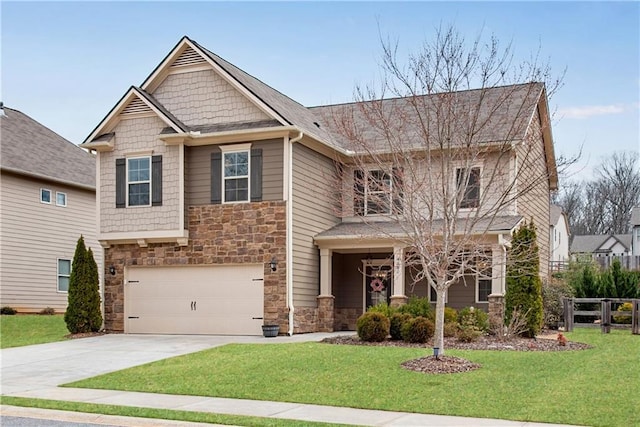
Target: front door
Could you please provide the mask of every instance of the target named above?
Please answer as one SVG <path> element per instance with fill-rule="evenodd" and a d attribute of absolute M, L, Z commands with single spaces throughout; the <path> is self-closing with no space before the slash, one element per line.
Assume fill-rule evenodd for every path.
<path fill-rule="evenodd" d="M 387 260 L 373 260 L 365 263 L 364 267 L 364 279 L 365 309 L 383 302 L 390 303 L 390 299 L 392 292 L 392 266 L 384 263 Z"/>

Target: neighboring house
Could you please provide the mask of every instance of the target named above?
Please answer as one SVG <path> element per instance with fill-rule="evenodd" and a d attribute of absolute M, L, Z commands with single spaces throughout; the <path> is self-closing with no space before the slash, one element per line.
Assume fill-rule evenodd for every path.
<path fill-rule="evenodd" d="M 107 330 L 131 333 L 259 334 L 262 323 L 279 324 L 281 332 L 295 333 L 352 329 L 366 306 L 381 300 L 404 300 L 411 295 L 430 295 L 425 283 L 408 287 L 410 273 L 404 265 L 404 246 L 396 239 L 376 235 L 359 217 L 381 213 L 363 208 L 339 214 L 334 207 L 339 188 L 334 180 L 337 159 L 348 161 L 350 154 L 322 116 L 328 107 L 306 108 L 229 63 L 185 36 L 139 87 L 132 86 L 81 145 L 97 152 L 98 162 L 99 239 L 105 250 L 105 323 Z M 448 303 L 455 307 L 472 306 L 488 309 L 489 294 L 504 295 L 505 240 L 524 219 L 533 219 L 539 231 L 549 227 L 549 191 L 558 185 L 544 85 L 532 83 L 521 88 L 536 91 L 528 106 L 527 129 L 519 135 L 504 171 L 514 174 L 523 151 L 535 157 L 537 166 L 548 178 L 530 198 L 512 202 L 487 235 L 487 250 L 493 255 L 495 277 L 468 277 L 449 288 Z M 548 274 L 549 234 L 541 231 L 538 235 L 542 275 Z M 354 197 L 354 174 L 345 178 L 343 197 Z M 489 138 L 495 142 L 504 136 L 499 128 Z M 379 291 L 369 292 L 375 278 Z M 473 90 L 460 95 L 471 97 Z"/>
<path fill-rule="evenodd" d="M 633 256 L 640 256 L 640 205 L 632 209 L 630 222 L 632 238 L 631 246 L 632 250 L 631 251 Z"/>
<path fill-rule="evenodd" d="M 580 259 L 586 257 L 601 257 L 626 256 L 631 255 L 631 234 L 606 234 L 602 235 L 577 235 L 573 237 L 570 248 L 571 255 L 576 259 Z"/>
<path fill-rule="evenodd" d="M 551 205 L 550 210 L 550 250 L 550 266 L 552 271 L 564 269 L 569 261 L 569 242 L 570 238 L 568 220 L 566 214 L 560 206 L 556 205 Z"/>
<path fill-rule="evenodd" d="M 83 235 L 87 245 L 92 248 L 98 266 L 102 267 L 102 249 L 97 240 L 95 189 L 95 156 L 80 148 L 18 110 L 3 107 L 0 117 L 1 144 L 0 219 L 0 305 L 12 307 L 20 312 L 37 312 L 49 306 L 59 312 L 65 312 L 67 305 L 67 293 L 72 260 L 78 238 Z"/>

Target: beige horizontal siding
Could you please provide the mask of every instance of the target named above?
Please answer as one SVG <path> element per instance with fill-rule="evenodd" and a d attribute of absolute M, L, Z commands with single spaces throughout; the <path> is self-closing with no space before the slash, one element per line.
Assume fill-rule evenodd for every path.
<path fill-rule="evenodd" d="M 331 227 L 339 222 L 331 195 L 336 183 L 334 176 L 334 164 L 332 160 L 299 144 L 293 144 L 293 192 L 292 196 L 293 224 L 293 286 L 294 306 L 303 306 L 312 307 L 316 306 L 319 289 L 319 250 L 315 245 L 313 239 L 315 235 Z"/>
<path fill-rule="evenodd" d="M 185 155 L 186 163 L 186 205 L 203 205 L 210 204 L 211 196 L 211 152 L 220 150 L 217 145 L 195 147 L 187 147 Z M 251 148 L 263 149 L 263 201 L 277 201 L 283 199 L 283 139 L 261 141 L 252 143 Z"/>
<path fill-rule="evenodd" d="M 103 251 L 96 238 L 96 213 L 95 196 L 93 192 L 4 173 L 2 173 L 0 199 L 2 207 L 0 214 L 0 305 L 12 307 L 24 312 L 40 310 L 49 306 L 59 311 L 65 311 L 67 304 L 67 294 L 57 292 L 57 262 L 59 258 L 72 260 L 78 237 L 83 234 L 86 245 L 92 249 L 102 277 Z M 51 204 L 40 203 L 40 188 L 50 189 L 55 197 L 55 191 L 67 193 L 67 207 L 62 207 Z"/>

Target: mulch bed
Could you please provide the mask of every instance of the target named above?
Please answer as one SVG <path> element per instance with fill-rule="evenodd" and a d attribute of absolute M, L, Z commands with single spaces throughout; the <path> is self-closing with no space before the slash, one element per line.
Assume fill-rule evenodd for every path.
<path fill-rule="evenodd" d="M 493 336 L 484 336 L 473 342 L 467 343 L 461 342 L 454 338 L 445 338 L 445 349 L 474 350 L 515 351 L 557 351 L 580 350 L 591 348 L 588 344 L 569 341 L 563 346 L 559 344 L 554 335 L 548 335 L 544 338 L 533 339 L 517 338 L 509 340 L 500 340 Z M 481 368 L 480 365 L 461 358 L 441 354 L 437 359 L 433 355 L 405 362 L 401 365 L 406 369 L 429 374 L 440 374 L 466 372 Z M 345 335 L 323 339 L 324 343 L 347 345 L 388 346 L 431 349 L 432 341 L 424 344 L 415 344 L 398 341 L 387 340 L 382 342 L 365 342 L 355 335 Z"/>

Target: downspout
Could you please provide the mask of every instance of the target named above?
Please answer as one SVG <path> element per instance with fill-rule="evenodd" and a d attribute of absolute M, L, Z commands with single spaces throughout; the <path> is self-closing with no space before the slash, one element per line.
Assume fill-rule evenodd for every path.
<path fill-rule="evenodd" d="M 289 310 L 289 320 L 288 318 L 289 329 L 288 334 L 292 337 L 294 329 L 294 312 L 295 310 L 293 302 L 293 213 L 293 144 L 301 140 L 304 134 L 301 130 L 298 135 L 293 139 L 289 139 L 288 148 L 288 163 L 287 168 L 288 172 L 287 183 L 287 193 L 288 197 L 286 207 L 286 266 L 287 302 L 287 306 Z"/>

